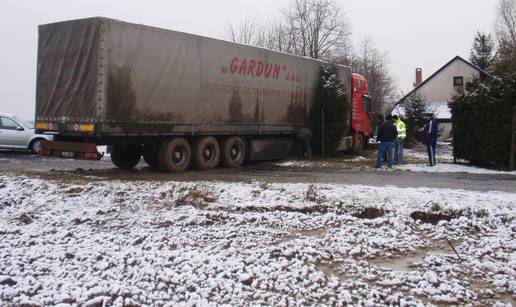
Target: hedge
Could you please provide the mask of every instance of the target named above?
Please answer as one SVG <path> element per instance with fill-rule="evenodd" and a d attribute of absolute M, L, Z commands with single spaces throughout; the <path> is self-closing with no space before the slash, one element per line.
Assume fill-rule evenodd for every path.
<path fill-rule="evenodd" d="M 453 121 L 453 128 L 454 150 L 457 158 L 467 160 L 473 164 L 500 167 L 508 167 L 510 155 L 512 116 L 513 109 L 516 105 L 516 73 L 488 80 L 475 80 L 467 85 L 466 91 L 462 94 L 454 97 L 450 104 Z"/>
<path fill-rule="evenodd" d="M 315 101 L 311 110 L 312 132 L 313 130 L 312 146 L 315 153 L 321 154 L 322 142 L 322 129 L 324 129 L 324 136 L 325 151 L 329 154 L 334 153 L 344 135 L 348 124 L 346 120 L 348 111 L 345 88 L 340 80 L 336 76 L 336 71 L 334 66 L 321 66 L 319 82 L 315 95 Z M 322 121 L 322 112 L 324 109 L 324 128 Z"/>

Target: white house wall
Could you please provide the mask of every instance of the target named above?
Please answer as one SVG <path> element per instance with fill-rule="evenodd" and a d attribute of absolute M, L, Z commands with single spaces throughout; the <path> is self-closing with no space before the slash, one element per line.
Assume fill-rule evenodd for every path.
<path fill-rule="evenodd" d="M 421 85 L 418 91 L 421 94 L 429 101 L 450 101 L 452 97 L 456 94 L 455 88 L 453 84 L 453 78 L 457 76 L 463 76 L 464 80 L 464 83 L 468 82 L 475 78 L 479 77 L 479 71 L 459 59 L 456 59 L 436 75 L 425 83 Z"/>

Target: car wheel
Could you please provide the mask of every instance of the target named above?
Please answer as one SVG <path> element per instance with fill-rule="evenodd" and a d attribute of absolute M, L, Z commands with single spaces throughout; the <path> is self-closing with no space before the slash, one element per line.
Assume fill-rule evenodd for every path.
<path fill-rule="evenodd" d="M 32 140 L 29 146 L 29 148 L 33 153 L 38 154 L 41 148 L 41 144 L 43 140 L 44 139 L 38 138 L 40 139 L 36 139 Z"/>

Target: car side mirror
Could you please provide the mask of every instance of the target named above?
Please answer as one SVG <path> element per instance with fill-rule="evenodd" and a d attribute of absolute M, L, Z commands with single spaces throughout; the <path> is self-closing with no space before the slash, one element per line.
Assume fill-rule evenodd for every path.
<path fill-rule="evenodd" d="M 19 126 L 18 127 L 17 125 L 16 130 L 21 131 L 25 130 L 24 129 L 23 127 Z"/>

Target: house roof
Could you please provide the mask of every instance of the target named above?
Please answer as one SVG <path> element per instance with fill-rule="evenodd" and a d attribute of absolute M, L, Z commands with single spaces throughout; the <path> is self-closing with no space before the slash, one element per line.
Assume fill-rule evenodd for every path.
<path fill-rule="evenodd" d="M 480 72 L 480 74 L 493 78 L 488 72 L 476 66 L 468 61 L 457 55 L 434 73 L 426 79 L 423 82 L 413 89 L 399 100 L 396 104 L 397 105 L 398 105 L 403 102 L 406 98 L 418 90 L 418 89 L 431 80 L 443 70 L 452 63 L 456 60 L 459 60 Z"/>

